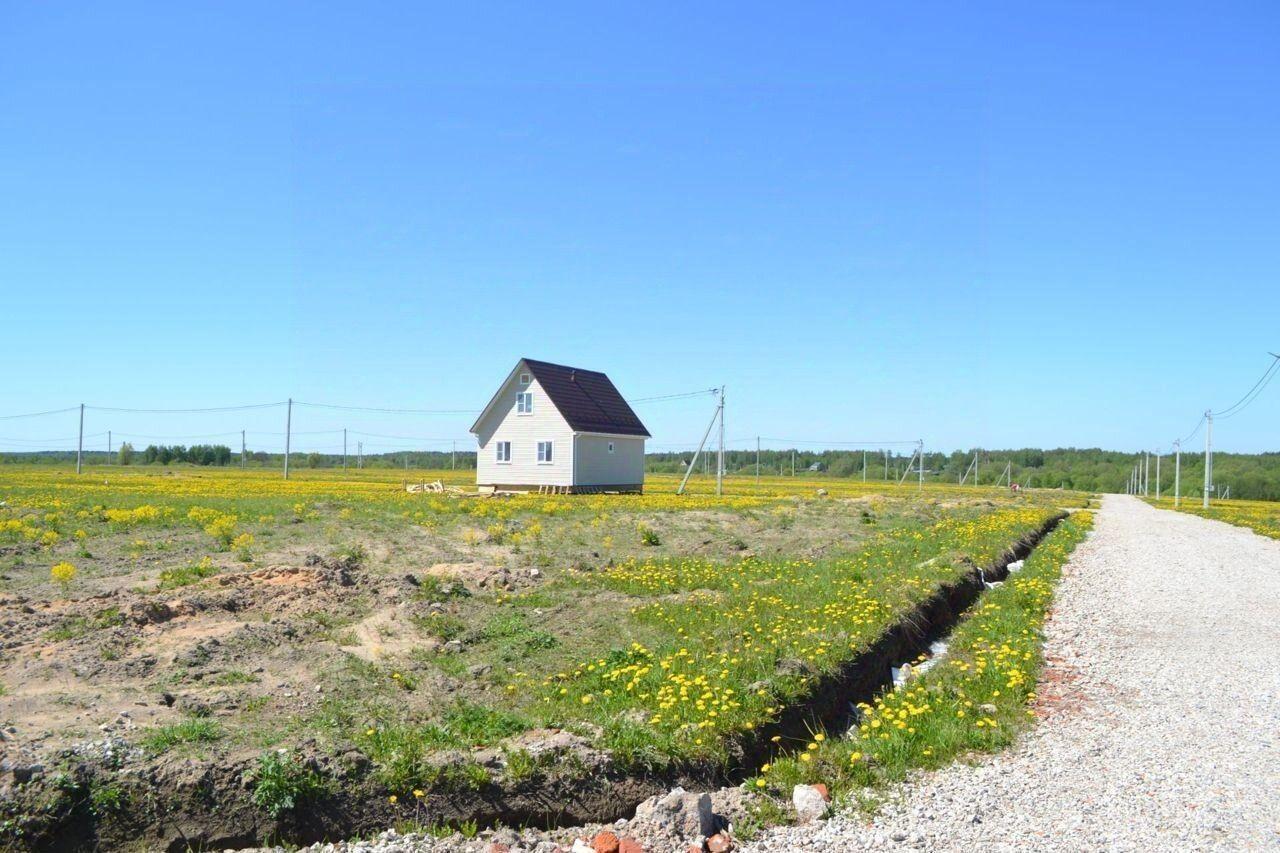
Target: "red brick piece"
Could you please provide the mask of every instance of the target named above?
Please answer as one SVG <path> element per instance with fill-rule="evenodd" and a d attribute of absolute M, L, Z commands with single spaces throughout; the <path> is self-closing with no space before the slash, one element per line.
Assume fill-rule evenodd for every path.
<path fill-rule="evenodd" d="M 619 853 L 646 853 L 645 848 L 638 842 L 634 839 L 629 837 L 625 837 L 620 840 L 619 849 Z"/>
<path fill-rule="evenodd" d="M 598 834 L 593 841 L 593 849 L 598 853 L 619 853 L 620 847 L 620 843 L 618 837 L 612 832 L 605 831 Z"/>
<path fill-rule="evenodd" d="M 830 802 L 831 798 L 827 786 L 822 783 L 814 783 L 812 786 L 821 796 L 825 801 Z"/>
<path fill-rule="evenodd" d="M 723 832 L 714 835 L 707 839 L 707 850 L 711 853 L 727 853 L 732 850 L 733 844 L 731 838 Z"/>

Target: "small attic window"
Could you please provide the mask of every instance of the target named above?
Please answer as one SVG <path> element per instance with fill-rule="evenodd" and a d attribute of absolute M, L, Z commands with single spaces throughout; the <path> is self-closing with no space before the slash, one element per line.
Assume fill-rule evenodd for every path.
<path fill-rule="evenodd" d="M 519 377 L 519 383 L 522 385 L 528 385 L 531 380 L 530 373 L 521 373 Z"/>

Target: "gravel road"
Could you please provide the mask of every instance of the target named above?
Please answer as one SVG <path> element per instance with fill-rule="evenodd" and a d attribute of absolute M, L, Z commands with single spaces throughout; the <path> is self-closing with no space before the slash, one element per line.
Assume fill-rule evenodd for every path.
<path fill-rule="evenodd" d="M 1048 628 L 1046 681 L 1041 692 L 1042 722 L 1012 750 L 974 766 L 956 765 L 915 780 L 870 824 L 852 814 L 805 827 L 777 829 L 744 849 L 752 851 L 838 851 L 865 849 L 1117 851 L 1280 849 L 1280 543 L 1222 523 L 1151 507 L 1132 497 L 1108 496 L 1096 518 L 1095 532 L 1070 559 Z"/>

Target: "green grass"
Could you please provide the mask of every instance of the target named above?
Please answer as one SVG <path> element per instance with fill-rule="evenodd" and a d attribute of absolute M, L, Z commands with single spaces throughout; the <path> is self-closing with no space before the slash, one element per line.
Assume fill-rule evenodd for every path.
<path fill-rule="evenodd" d="M 207 683 L 217 686 L 231 686 L 256 683 L 260 682 L 260 676 L 240 670 L 227 670 L 218 673 L 206 679 Z"/>
<path fill-rule="evenodd" d="M 871 704 L 863 704 L 860 725 L 843 737 L 831 738 L 818 731 L 804 742 L 779 745 L 784 752 L 747 786 L 786 799 L 794 784 L 823 782 L 837 798 L 849 799 L 860 792 L 900 781 L 912 769 L 941 767 L 968 753 L 995 751 L 1009 744 L 1034 716 L 1028 706 L 1035 698 L 1036 683 L 1041 666 L 1041 629 L 1064 563 L 1091 527 L 1092 515 L 1080 512 L 1067 519 L 1034 550 L 1022 569 L 998 588 L 986 592 L 952 633 L 947 657 L 930 670 L 895 691 L 885 692 Z"/>
<path fill-rule="evenodd" d="M 217 723 L 209 719 L 197 718 L 151 729 L 144 733 L 140 743 L 149 751 L 156 754 L 165 752 L 182 745 L 210 743 L 223 738 L 223 731 Z"/>
<path fill-rule="evenodd" d="M 94 631 L 116 627 L 124 624 L 125 618 L 118 607 L 109 607 L 98 612 L 92 617 L 79 616 L 66 618 L 57 626 L 46 633 L 45 638 L 53 642 L 58 642 L 83 637 Z"/>
<path fill-rule="evenodd" d="M 183 587 L 190 585 L 217 574 L 221 570 L 207 558 L 200 561 L 179 567 L 161 571 L 155 591 L 166 591 Z"/>

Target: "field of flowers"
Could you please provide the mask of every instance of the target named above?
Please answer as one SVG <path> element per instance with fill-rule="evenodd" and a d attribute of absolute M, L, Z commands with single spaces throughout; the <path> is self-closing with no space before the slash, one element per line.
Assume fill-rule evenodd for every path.
<path fill-rule="evenodd" d="M 466 487 L 469 472 L 301 471 L 286 482 L 275 471 L 90 467 L 85 474 L 16 466 L 0 469 L 0 723 L 18 728 L 12 747 L 48 762 L 55 751 L 109 730 L 133 747 L 134 779 L 146 779 L 172 752 L 219 766 L 262 756 L 225 797 L 258 809 L 257 781 L 270 775 L 311 778 L 300 762 L 320 767 L 354 750 L 369 761 L 361 796 L 380 791 L 381 808 L 408 808 L 415 816 L 438 796 L 553 774 L 589 773 L 580 759 L 538 758 L 516 742 L 523 733 L 564 729 L 607 756 L 615 770 L 642 772 L 670 766 L 727 767 L 740 747 L 804 699 L 817 679 L 847 664 L 936 590 L 996 557 L 1084 495 L 933 486 L 924 488 L 805 477 L 734 478 L 720 497 L 705 478 L 677 497 L 675 477 L 651 477 L 644 495 L 465 497 L 407 493 L 404 483 L 442 480 Z M 317 781 L 313 795 L 339 784 L 337 777 Z"/>
<path fill-rule="evenodd" d="M 1280 503 L 1272 501 L 1230 500 L 1215 500 L 1208 510 L 1204 509 L 1198 500 L 1183 498 L 1177 510 L 1238 526 L 1247 527 L 1264 536 L 1280 539 Z M 1150 501 L 1153 505 L 1163 509 L 1174 509 L 1173 501 L 1170 497 Z"/>
<path fill-rule="evenodd" d="M 638 623 L 657 627 L 664 640 L 650 647 L 637 642 L 598 658 L 582 660 L 529 686 L 515 680 L 508 689 L 540 696 L 552 719 L 585 718 L 604 730 L 606 743 L 619 752 L 651 760 L 665 753 L 682 757 L 712 758 L 723 755 L 722 739 L 748 732 L 774 720 L 783 705 L 801 700 L 808 682 L 856 657 L 915 605 L 974 565 L 990 565 L 1010 544 L 1044 526 L 1055 511 L 1036 507 L 991 512 L 972 519 L 947 519 L 926 527 L 910 527 L 878 535 L 854 555 L 829 561 L 753 559 L 723 566 L 687 560 L 622 563 L 601 573 L 594 582 L 638 599 L 629 612 Z"/>

